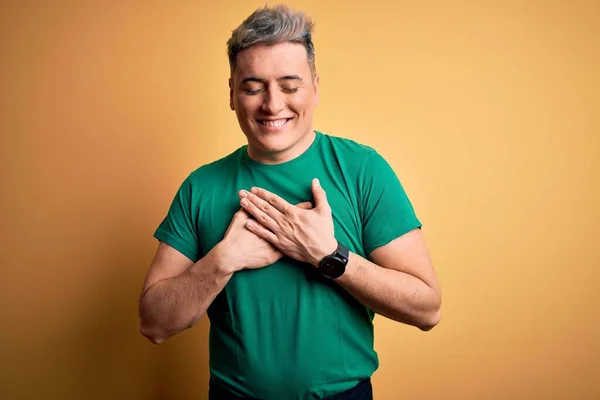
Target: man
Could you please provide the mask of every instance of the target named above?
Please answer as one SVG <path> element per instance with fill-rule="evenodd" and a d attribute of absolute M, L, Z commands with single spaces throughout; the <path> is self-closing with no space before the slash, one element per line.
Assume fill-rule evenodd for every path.
<path fill-rule="evenodd" d="M 413 208 L 392 168 L 374 149 L 343 138 L 326 135 L 313 129 L 313 110 L 318 102 L 319 77 L 316 73 L 311 21 L 304 15 L 283 6 L 259 8 L 234 31 L 227 44 L 231 68 L 230 104 L 249 143 L 226 157 L 196 169 L 182 184 L 155 236 L 160 244 L 145 281 L 140 303 L 141 333 L 156 344 L 194 325 L 206 312 L 210 320 L 210 399 L 372 399 L 371 377 L 379 363 L 373 347 L 373 318 L 375 313 L 429 331 L 440 319 L 440 289 Z"/>

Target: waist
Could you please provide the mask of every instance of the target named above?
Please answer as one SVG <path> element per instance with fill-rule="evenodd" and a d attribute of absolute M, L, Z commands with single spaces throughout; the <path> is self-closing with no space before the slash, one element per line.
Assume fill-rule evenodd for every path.
<path fill-rule="evenodd" d="M 370 377 L 368 377 L 360 380 L 357 384 L 350 388 L 324 397 L 320 397 L 313 392 L 299 393 L 295 395 L 290 394 L 289 397 L 282 397 L 278 394 L 266 397 L 251 397 L 238 394 L 230 390 L 211 377 L 209 389 L 209 400 L 268 400 L 275 399 L 279 400 L 292 399 L 313 399 L 318 398 L 324 400 L 373 400 L 372 389 L 372 385 Z"/>
<path fill-rule="evenodd" d="M 354 335 L 350 332 L 339 332 L 334 336 L 322 327 L 314 326 L 313 330 L 316 335 L 304 335 L 300 326 L 295 336 L 279 331 L 286 344 L 274 339 L 270 330 L 259 331 L 254 341 L 245 336 L 230 336 L 212 324 L 210 338 L 210 376 L 221 385 L 233 392 L 253 398 L 274 398 L 278 399 L 295 398 L 305 392 L 315 393 L 320 398 L 348 389 L 366 377 L 370 377 L 378 367 L 378 358 L 371 341 L 366 339 L 361 335 Z"/>

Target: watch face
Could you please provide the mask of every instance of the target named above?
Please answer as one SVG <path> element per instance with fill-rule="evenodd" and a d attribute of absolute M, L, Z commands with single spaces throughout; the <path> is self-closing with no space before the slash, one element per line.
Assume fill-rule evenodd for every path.
<path fill-rule="evenodd" d="M 335 269 L 335 265 L 330 261 L 332 260 L 325 260 L 322 265 L 323 272 L 329 275 L 330 272 L 334 269 Z"/>
<path fill-rule="evenodd" d="M 329 277 L 336 277 L 340 276 L 343 271 L 343 265 L 335 259 L 328 259 L 322 261 L 320 268 L 323 274 Z"/>
<path fill-rule="evenodd" d="M 324 258 L 320 263 L 318 267 L 319 271 L 325 276 L 329 278 L 334 279 L 338 278 L 343 275 L 346 269 L 346 265 L 348 262 L 349 252 L 347 248 L 342 245 L 338 242 L 338 249 L 331 255 Z"/>

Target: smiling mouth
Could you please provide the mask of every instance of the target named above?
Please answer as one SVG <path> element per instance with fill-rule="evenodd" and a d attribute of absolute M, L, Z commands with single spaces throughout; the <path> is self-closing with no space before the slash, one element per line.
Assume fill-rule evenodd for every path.
<path fill-rule="evenodd" d="M 290 120 L 293 118 L 283 118 L 285 119 L 267 120 L 257 120 L 258 123 L 265 126 L 272 127 L 276 127 L 274 128 L 280 127 L 284 125 Z"/>

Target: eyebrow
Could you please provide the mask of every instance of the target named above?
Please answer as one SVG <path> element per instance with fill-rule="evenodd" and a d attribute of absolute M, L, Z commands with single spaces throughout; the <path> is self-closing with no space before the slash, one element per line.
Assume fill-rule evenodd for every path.
<path fill-rule="evenodd" d="M 285 81 L 294 80 L 301 81 L 302 83 L 303 79 L 300 76 L 296 75 L 287 75 L 276 79 L 279 81 Z M 243 84 L 249 82 L 254 82 L 263 83 L 266 81 L 264 80 L 254 76 L 250 76 L 243 79 L 242 78 L 241 84 Z"/>

